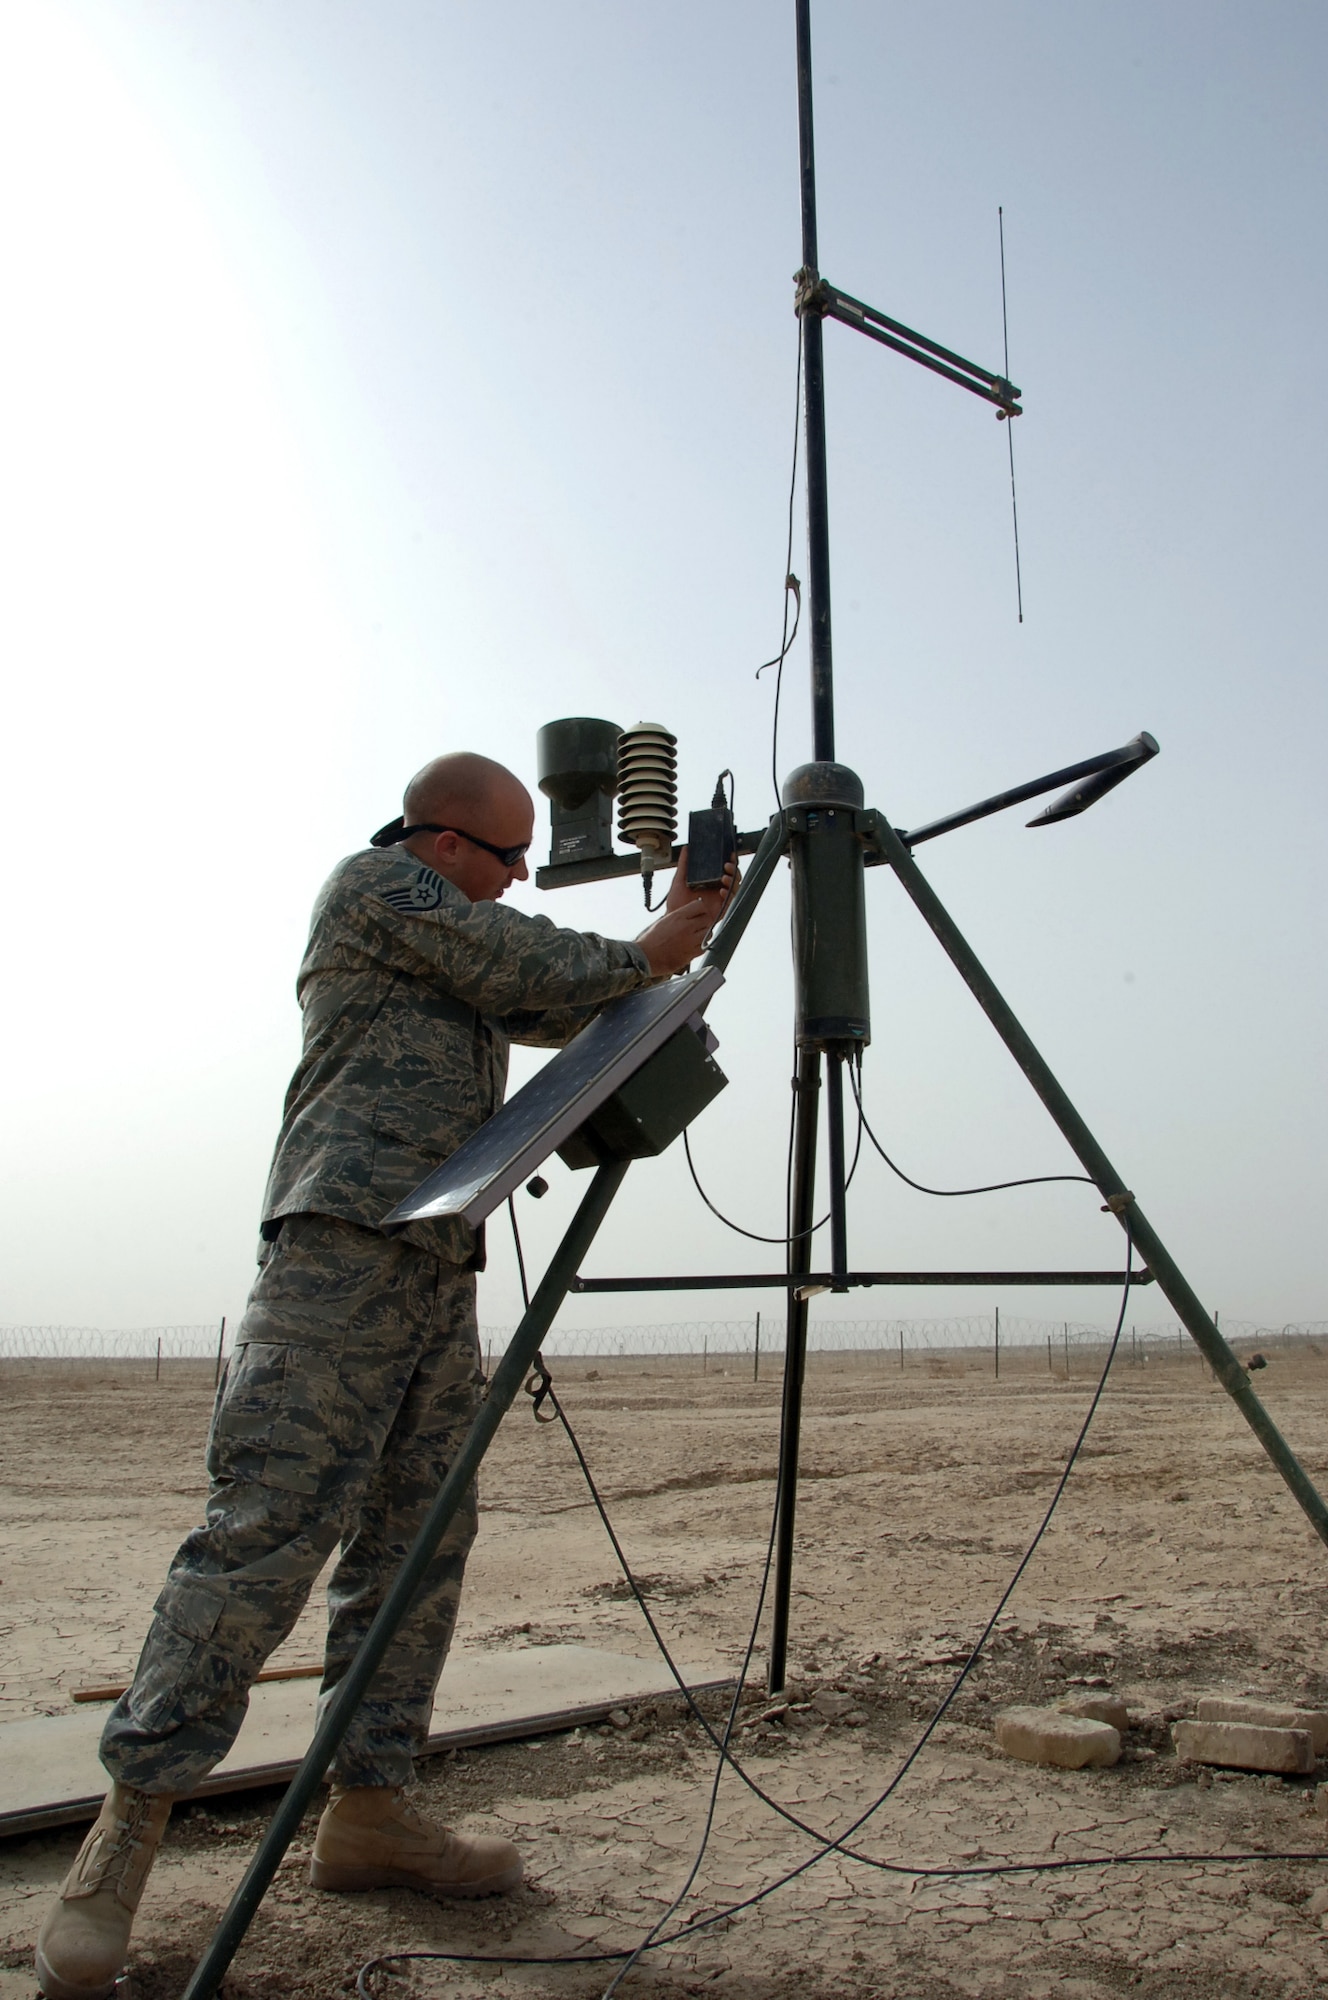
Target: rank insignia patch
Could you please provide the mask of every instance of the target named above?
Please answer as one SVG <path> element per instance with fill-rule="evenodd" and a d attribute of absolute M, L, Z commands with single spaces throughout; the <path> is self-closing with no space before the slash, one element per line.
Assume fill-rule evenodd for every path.
<path fill-rule="evenodd" d="M 383 900 L 390 906 L 406 915 L 434 910 L 441 905 L 444 895 L 444 881 L 428 867 L 421 867 L 411 882 L 384 889 L 380 892 Z"/>

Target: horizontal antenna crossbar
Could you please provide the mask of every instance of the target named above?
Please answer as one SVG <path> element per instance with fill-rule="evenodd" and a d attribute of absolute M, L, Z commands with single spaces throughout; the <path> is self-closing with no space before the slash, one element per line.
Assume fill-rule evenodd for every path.
<path fill-rule="evenodd" d="M 1022 391 L 1005 378 L 970 361 L 840 290 L 823 279 L 806 293 L 804 310 L 815 310 L 863 333 L 998 406 L 1009 418 L 1023 413 L 1019 401 Z"/>

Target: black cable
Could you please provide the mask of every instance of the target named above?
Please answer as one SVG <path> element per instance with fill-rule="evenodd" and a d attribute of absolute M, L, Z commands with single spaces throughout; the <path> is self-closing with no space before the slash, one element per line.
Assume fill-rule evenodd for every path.
<path fill-rule="evenodd" d="M 737 1224 L 723 1214 L 707 1194 L 701 1183 L 691 1154 L 688 1131 L 683 1131 L 684 1150 L 690 1175 L 697 1192 L 705 1205 L 727 1228 L 751 1240 L 785 1246 L 804 1235 L 811 1235 L 823 1228 L 830 1218 L 830 1211 L 806 1231 L 774 1236 L 753 1232 Z M 851 1185 L 860 1159 L 864 1124 L 859 1098 L 859 1119 L 853 1160 L 845 1180 L 845 1190 Z M 786 1206 L 786 1231 L 789 1220 Z"/>
<path fill-rule="evenodd" d="M 1059 1503 L 1102 1398 L 1121 1337 L 1130 1300 L 1133 1256 L 1133 1240 L 1127 1213 L 1123 1219 L 1126 1234 L 1127 1254 L 1120 1308 L 1105 1363 L 1082 1424 L 1042 1520 L 966 1662 L 894 1778 L 874 1804 L 846 1830 L 846 1837 L 852 1834 L 885 1803 L 914 1764 L 970 1674 L 1046 1532 Z"/>
<path fill-rule="evenodd" d="M 518 1269 L 520 1287 L 524 1309 L 529 1311 L 530 1299 L 525 1264 L 513 1196 L 509 1195 L 507 1202 Z"/>
<path fill-rule="evenodd" d="M 787 1245 L 795 1239 L 790 1235 L 774 1236 L 753 1232 L 735 1223 L 721 1212 L 706 1193 L 700 1182 L 691 1154 L 688 1133 L 684 1130 L 683 1137 L 685 1154 L 690 1175 L 697 1192 L 704 1204 L 726 1228 L 751 1240 L 769 1244 Z M 806 1232 L 797 1232 L 798 1236 L 814 1233 L 825 1225 L 829 1218 L 829 1213 Z"/>
<path fill-rule="evenodd" d="M 995 1864 L 946 1869 L 878 1863 L 910 1878 L 956 1880 L 1120 1866 L 1159 1865 L 1230 1865 L 1253 1862 L 1312 1862 L 1323 1865 L 1324 1849 L 1310 1850 L 1242 1850 L 1223 1852 L 1149 1852 L 1095 1855 L 1036 1862 Z M 630 1947 L 612 1951 L 559 1956 L 547 1956 L 410 1950 L 381 1955 L 361 1968 L 355 1991 L 364 2000 L 377 2000 L 365 1978 L 381 1967 L 409 1961 L 423 1961 L 533 1967 L 611 1963 L 629 1956 Z M 692 1937 L 747 1906 L 735 1905 L 656 1940 L 654 1949 Z"/>
<path fill-rule="evenodd" d="M 671 1904 L 641 1940 L 605 1990 L 602 2000 L 609 2000 L 644 1952 L 667 1940 L 659 1934 L 687 1896 L 700 1869 L 710 1839 L 723 1772 L 730 1755 L 729 1747 L 759 1634 L 773 1561 L 779 1514 L 779 1494 L 777 1486 L 755 1611 L 724 1729 L 710 1791 L 701 1838 L 685 1881 Z M 568 1436 L 572 1438 L 571 1427 L 554 1396 L 555 1406 Z M 615 1534 L 611 1539 L 626 1573 L 630 1575 Z M 579 1446 L 573 1438 L 574 1447 L 587 1475 L 589 1470 Z M 631 1579 L 638 1603 L 643 1600 Z"/>
<path fill-rule="evenodd" d="M 1131 1283 L 1133 1242 L 1127 1225 L 1127 1259 L 1124 1291 L 1116 1326 L 1100 1381 L 1044 1519 L 1014 1574 L 1010 1584 L 956 1680 L 887 1790 L 839 1840 L 832 1840 L 791 1813 L 770 1797 L 727 1751 L 728 1733 L 721 1745 L 684 1682 L 635 1581 L 579 1443 L 555 1394 L 548 1390 L 556 1412 L 568 1436 L 591 1495 L 626 1580 L 669 1671 L 707 1735 L 720 1751 L 721 1763 L 727 1761 L 744 1783 L 780 1816 L 820 1844 L 824 1852 L 840 1851 L 871 1866 L 890 1866 L 844 1846 L 843 1842 L 885 1802 L 914 1762 L 955 1698 L 985 1645 L 994 1626 L 1045 1533 L 1069 1477 L 1103 1393 L 1123 1327 Z M 845 1186 L 850 1185 L 859 1160 L 863 1130 L 867 1131 L 878 1151 L 897 1174 L 901 1171 L 890 1162 L 867 1124 L 856 1063 L 850 1067 L 850 1078 L 860 1117 L 853 1162 Z M 728 1221 L 710 1202 L 698 1180 L 684 1130 L 685 1150 L 693 1181 L 705 1204 L 728 1226 L 747 1236 L 753 1234 Z M 791 1185 L 794 1120 L 791 1116 L 788 1160 L 786 1168 L 786 1214 Z M 983 1189 L 923 1192 L 979 1193 L 1033 1182 L 1010 1182 Z M 1039 1178 L 1075 1180 L 1095 1185 L 1087 1176 L 1051 1176 Z M 514 1209 L 509 1202 L 519 1259 L 520 1246 Z M 767 1582 L 763 1577 L 762 1602 Z M 778 1241 L 763 1237 L 755 1240 Z"/>
<path fill-rule="evenodd" d="M 822 1832 L 801 1820 L 768 1795 L 727 1750 L 727 1736 L 723 1745 L 696 1702 L 675 1663 L 632 1573 L 580 1444 L 552 1387 L 548 1385 L 547 1392 L 572 1446 L 592 1500 L 607 1533 L 623 1574 L 666 1666 L 696 1719 L 729 1765 L 754 1794 L 785 1820 L 829 1851 L 836 1850 L 867 1865 L 889 1869 L 891 1865 L 844 1846 L 843 1839 L 832 1840 Z M 1127 1262 L 1124 1297 L 1106 1364 L 1095 1395 L 1044 1520 L 988 1625 L 941 1706 L 931 1720 L 925 1733 L 887 1791 L 868 1812 L 868 1817 L 884 1802 L 924 1746 L 929 1736 L 953 1701 L 984 1646 L 1010 1594 L 1016 1586 L 1050 1521 L 1100 1400 L 1120 1336 L 1127 1308 L 1132 1266 L 1132 1237 L 1127 1242 Z M 845 1184 L 850 1185 L 858 1164 L 864 1127 L 884 1159 L 884 1154 L 866 1122 L 858 1076 L 853 1073 L 861 1065 L 854 1065 L 850 1075 L 859 1112 L 859 1123 L 853 1163 Z M 701 1187 L 683 1133 L 692 1179 L 706 1204 L 730 1228 L 739 1229 L 716 1210 Z M 794 1120 L 791 1116 L 789 1151 L 785 1180 L 791 1185 Z M 519 1235 L 514 1210 L 509 1202 L 519 1261 L 521 1256 Z M 986 1192 L 1009 1186 L 1032 1183 L 1013 1182 L 998 1184 L 993 1188 L 949 1192 Z M 1087 1176 L 1058 1176 L 1041 1178 L 1079 1180 L 1095 1185 Z M 920 1871 L 902 1869 L 898 1872 L 916 1873 Z M 524 1290 L 524 1265 L 521 1261 L 522 1279 Z M 813 1227 L 820 1228 L 828 1217 Z M 780 1239 L 758 1238 L 765 1241 L 776 1241 Z M 943 1192 L 921 1189 L 925 1192 Z"/>
<path fill-rule="evenodd" d="M 547 1373 L 540 1385 L 567 1437 L 590 1496 L 632 1596 L 668 1670 L 692 1714 L 717 1749 L 722 1741 L 701 1709 L 674 1658 L 632 1570 L 582 1446 Z M 758 1797 L 778 1811 L 782 1809 L 748 1775 L 730 1754 L 726 1759 L 753 1789 Z M 763 1605 L 773 1541 L 767 1547 L 766 1567 L 759 1598 Z M 520 1238 L 515 1212 L 509 1203 L 518 1258 L 521 1262 Z M 818 1839 L 823 1838 L 816 1830 L 803 1828 Z"/>
<path fill-rule="evenodd" d="M 835 1851 L 885 1873 L 935 1880 L 1062 1872 L 1072 1869 L 1144 1864 L 1213 1865 L 1260 1861 L 1323 1861 L 1322 1851 L 1240 1851 L 1233 1853 L 1134 1853 L 971 1865 L 958 1868 L 912 1866 L 862 1854 L 844 1844 L 889 1798 L 923 1750 L 970 1673 L 1047 1530 L 1096 1413 L 1118 1348 L 1128 1304 L 1133 1245 L 1127 1224 L 1127 1262 L 1121 1310 L 1099 1382 L 1043 1520 L 962 1669 L 888 1787 L 836 1840 L 806 1825 L 751 1778 L 729 1748 L 737 1709 L 749 1669 L 770 1572 L 774 1534 L 768 1544 L 756 1615 L 722 1738 L 718 1737 L 680 1674 L 636 1581 L 569 1420 L 551 1386 L 546 1391 L 567 1434 L 627 1582 L 675 1682 L 720 1753 L 701 1842 L 684 1888 L 638 1946 L 615 1951 L 553 1956 L 415 1951 L 387 1954 L 361 1967 L 355 1988 L 364 2000 L 376 2000 L 368 1981 L 379 1966 L 417 1961 L 505 1965 L 622 1964 L 603 1999 L 607 1999 L 644 1952 L 689 1938 L 758 1904 Z M 816 1842 L 819 1851 L 751 1896 L 662 1935 L 661 1930 L 694 1881 L 710 1837 L 720 1776 L 726 1763 L 762 1802 Z"/>
<path fill-rule="evenodd" d="M 545 1368 L 542 1372 L 541 1393 L 549 1401 L 566 1434 L 621 1569 L 671 1675 L 719 1752 L 700 1843 L 687 1877 L 678 1894 L 633 1952 L 603 1955 L 603 1959 L 626 1959 L 602 1999 L 607 2000 L 644 1951 L 652 1948 L 659 1933 L 689 1892 L 707 1849 L 725 1763 L 735 1764 L 729 1748 L 758 1635 L 771 1571 L 779 1511 L 779 1495 L 776 1491 L 761 1582 L 750 1632 L 722 1737 L 717 1737 L 686 1684 L 647 1605 L 610 1518 L 582 1448 Z M 514 1203 L 509 1196 L 509 1212 L 524 1298 L 526 1294 L 525 1269 Z"/>
<path fill-rule="evenodd" d="M 766 1800 L 784 1818 L 818 1842 L 817 1852 L 758 1892 L 713 1917 L 689 1926 L 689 1933 L 754 1906 L 836 1851 L 888 1873 L 922 1873 L 899 1864 L 887 1863 L 846 1846 L 846 1842 L 886 1803 L 915 1763 L 952 1704 L 983 1651 L 1001 1615 L 1047 1531 L 1098 1408 L 1117 1351 L 1128 1308 L 1131 1283 L 1133 1242 L 1126 1220 L 1127 1256 L 1120 1311 L 1101 1376 L 1044 1517 L 962 1668 L 893 1778 L 876 1800 L 836 1839 L 815 1832 L 773 1800 Z M 755 1792 L 760 1790 L 731 1757 L 726 1759 Z M 1027 1870 L 1035 1864 L 1004 1864 L 1009 1870 Z"/>
<path fill-rule="evenodd" d="M 1060 1174 L 1035 1176 L 975 1187 L 943 1190 L 932 1188 L 918 1182 L 908 1175 L 885 1151 L 866 1118 L 862 1098 L 859 1065 L 850 1067 L 850 1080 L 858 1107 L 860 1123 L 875 1150 L 892 1172 L 910 1187 L 925 1194 L 944 1198 L 963 1197 L 1025 1186 L 1063 1182 L 1097 1186 L 1090 1176 L 1080 1174 Z"/>
<path fill-rule="evenodd" d="M 776 1814 L 820 1845 L 843 1852 L 848 1857 L 887 1871 L 913 1873 L 924 1872 L 885 1862 L 843 1846 L 843 1837 L 837 1841 L 801 1819 L 767 1793 L 723 1746 L 688 1686 L 663 1637 L 628 1562 L 578 1438 L 550 1382 L 545 1390 L 567 1435 L 595 1507 L 625 1579 L 670 1674 L 698 1723 L 743 1783 Z M 1046 1527 L 1084 1440 L 1111 1364 L 1110 1354 L 1099 1388 L 1075 1444 L 1050 1508 L 1016 1575 L 960 1675 L 946 1697 L 945 1707 L 953 1701 L 965 1675 L 969 1672 Z M 1127 1259 L 1126 1289 L 1112 1350 L 1118 1342 L 1128 1299 L 1129 1264 Z M 929 1731 L 940 1718 L 944 1708 L 932 1720 Z M 902 1769 L 894 1783 L 904 1774 Z M 953 1871 L 939 1870 L 942 1875 Z"/>
<path fill-rule="evenodd" d="M 782 807 L 778 770 L 778 730 L 783 664 L 797 636 L 801 611 L 801 590 L 799 581 L 792 571 L 795 503 L 801 423 L 803 324 L 799 314 L 795 382 L 795 419 L 791 476 L 789 493 L 785 583 L 781 645 L 779 652 L 755 670 L 757 678 L 772 665 L 776 668 L 775 694 L 772 727 L 772 756 L 771 771 L 777 811 Z M 788 622 L 790 593 L 795 601 L 795 616 L 791 633 Z"/>
<path fill-rule="evenodd" d="M 736 850 L 732 860 L 734 871 L 731 881 L 725 881 L 721 886 L 721 900 L 717 912 L 702 941 L 702 949 L 708 949 L 739 885 L 737 857 Z M 736 830 L 735 802 L 736 798 L 736 780 L 733 771 L 727 768 L 718 775 L 711 806 L 724 803 L 723 782 L 726 777 L 729 781 L 727 808 L 730 820 Z"/>
<path fill-rule="evenodd" d="M 1120 1866 L 1159 1865 L 1230 1865 L 1254 1862 L 1324 1862 L 1324 1849 L 1310 1850 L 1242 1850 L 1223 1852 L 1149 1852 L 1095 1855 L 1036 1862 L 991 1864 L 948 1869 L 878 1863 L 899 1873 L 920 1879 L 956 1880 Z M 381 1967 L 415 1961 L 526 1967 L 607 1964 L 629 1957 L 630 1947 L 614 1951 L 554 1956 L 409 1950 L 381 1955 L 361 1967 L 355 1990 L 362 2000 L 378 2000 L 365 1980 Z M 652 1949 L 689 1939 L 747 1906 L 735 1905 L 657 1939 Z"/>

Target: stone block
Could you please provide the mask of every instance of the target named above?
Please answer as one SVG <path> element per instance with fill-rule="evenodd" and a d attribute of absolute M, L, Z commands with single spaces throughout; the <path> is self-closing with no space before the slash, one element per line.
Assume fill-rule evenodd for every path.
<path fill-rule="evenodd" d="M 1286 1730 L 1305 1730 L 1310 1734 L 1316 1757 L 1328 1753 L 1328 1711 L 1263 1702 L 1251 1697 L 1202 1697 L 1197 1704 L 1196 1715 L 1200 1721 L 1222 1722 Z"/>
<path fill-rule="evenodd" d="M 1061 1712 L 1071 1716 L 1108 1724 L 1122 1735 L 1130 1725 L 1126 1704 L 1118 1697 L 1109 1693 L 1086 1692 L 1062 1700 L 1057 1705 Z"/>
<path fill-rule="evenodd" d="M 1315 1761 L 1312 1739 L 1308 1731 L 1214 1721 L 1178 1721 L 1171 1730 L 1176 1753 L 1182 1760 L 1232 1769 L 1281 1774 L 1304 1774 L 1314 1771 Z"/>
<path fill-rule="evenodd" d="M 1105 1722 L 1070 1715 L 1062 1710 L 1022 1707 L 1006 1710 L 997 1716 L 995 1726 L 997 1744 L 1006 1754 L 1024 1761 L 1070 1769 L 1112 1766 L 1121 1758 L 1120 1732 Z"/>

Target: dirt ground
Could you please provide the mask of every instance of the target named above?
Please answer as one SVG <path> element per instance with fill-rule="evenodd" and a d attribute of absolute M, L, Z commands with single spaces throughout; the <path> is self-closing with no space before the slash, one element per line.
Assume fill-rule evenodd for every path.
<path fill-rule="evenodd" d="M 1194 1772 L 1171 1755 L 1167 1723 L 1209 1690 L 1328 1702 L 1328 1558 L 1222 1392 L 1191 1359 L 1118 1368 L 1052 1526 L 979 1668 L 900 1789 L 861 1829 L 859 1849 L 893 1871 L 832 1854 L 740 1915 L 698 1931 L 699 1920 L 756 1893 L 818 1850 L 730 1774 L 721 1788 L 711 1840 L 672 1944 L 631 1971 L 624 1993 L 723 2000 L 1143 1995 L 1145 2000 L 1297 2000 L 1328 1992 L 1328 1935 L 1307 1904 L 1328 1877 L 1328 1821 L 1313 1812 L 1314 1783 Z M 815 1357 L 809 1377 L 793 1615 L 794 1705 L 767 1720 L 759 1688 L 743 1706 L 737 1753 L 756 1782 L 808 1826 L 839 1835 L 887 1786 L 988 1616 L 1045 1508 L 1090 1396 L 1089 1380 L 1053 1378 L 1035 1357 L 1004 1356 L 999 1384 L 982 1365 L 910 1357 L 902 1374 L 888 1359 Z M 501 1904 L 442 1906 L 410 1893 L 321 1897 L 303 1879 L 312 1819 L 281 1872 L 226 1982 L 232 2000 L 346 1994 L 370 1957 L 406 1949 L 549 1956 L 633 1946 L 683 1885 L 699 1838 L 715 1760 L 698 1727 L 664 1702 L 613 1725 L 424 1763 L 421 1801 L 459 1824 L 508 1831 L 527 1854 L 528 1884 Z M 8 1364 L 0 1377 L 0 1466 L 4 1503 L 1 1720 L 66 1709 L 70 1689 L 128 1674 L 167 1558 L 198 1512 L 211 1373 L 183 1363 L 163 1370 Z M 681 1657 L 733 1667 L 746 1640 L 768 1536 L 780 1384 L 710 1360 L 560 1363 L 558 1383 L 664 1631 Z M 458 1643 L 472 1649 L 575 1641 L 645 1654 L 651 1649 L 560 1430 L 535 1426 L 524 1402 L 505 1423 L 489 1465 Z M 137 2000 L 177 1995 L 276 1798 L 258 1793 L 179 1810 L 135 1933 Z M 1007 1701 L 1052 1700 L 1085 1683 L 1119 1690 L 1138 1721 L 1114 1770 L 1067 1774 L 1014 1763 L 995 1751 L 990 1717 Z M 0 2000 L 31 2000 L 30 1941 L 80 1837 L 74 1829 L 0 1845 Z M 593 1999 L 613 1966 L 496 1969 L 430 1962 L 376 1975 L 375 1994 Z M 1278 1356 L 1258 1384 L 1318 1483 L 1328 1474 L 1328 1358 Z M 923 1870 L 1138 1852 L 1184 1855 L 1307 1850 L 1326 1861 L 1189 1861 L 935 1879 Z M 316 1603 L 283 1651 L 286 1660 L 318 1657 Z M 848 1715 L 825 1720 L 812 1695 L 849 1695 Z"/>

